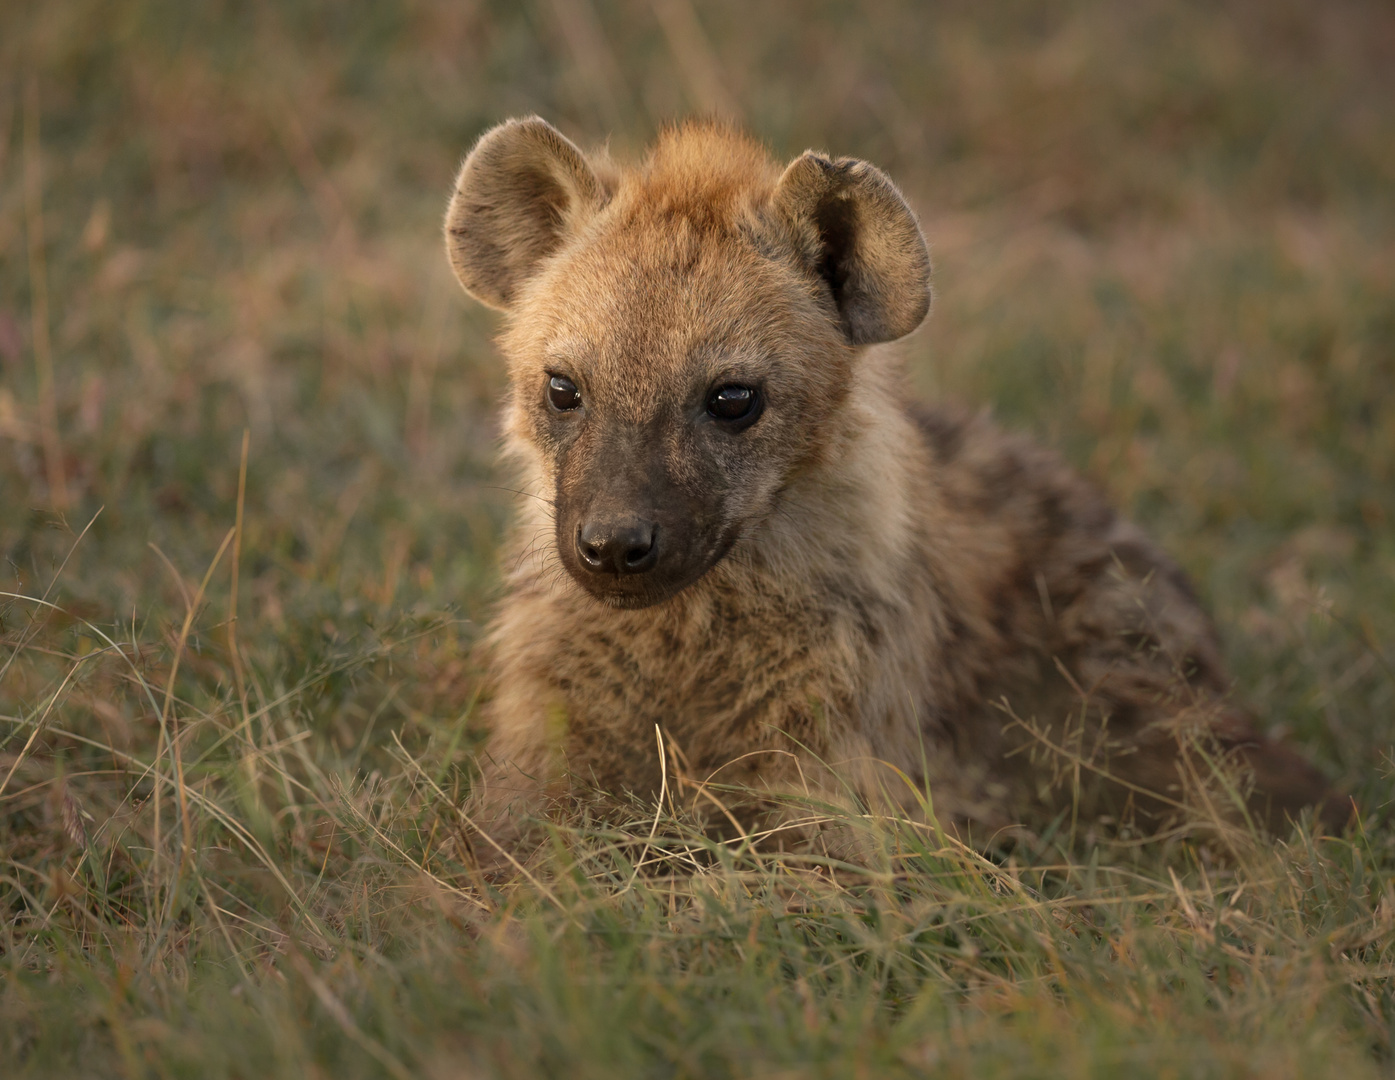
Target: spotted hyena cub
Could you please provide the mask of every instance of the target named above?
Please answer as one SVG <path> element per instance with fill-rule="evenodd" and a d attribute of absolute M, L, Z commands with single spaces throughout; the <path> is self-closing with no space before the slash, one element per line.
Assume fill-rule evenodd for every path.
<path fill-rule="evenodd" d="M 491 828 L 502 829 L 568 795 L 654 798 L 664 782 L 707 810 L 715 828 L 753 827 L 787 794 L 918 810 L 927 792 L 940 823 L 978 837 L 1012 824 L 1041 825 L 1062 809 L 1157 828 L 1191 808 L 1236 817 L 1243 808 L 1273 828 L 1327 797 L 1323 778 L 1297 755 L 1261 737 L 1249 717 L 1232 703 L 1214 629 L 1179 568 L 1054 455 L 979 418 L 914 405 L 895 353 L 875 347 L 915 331 L 930 309 L 930 258 L 916 218 L 891 180 L 867 162 L 807 151 L 783 168 L 758 144 L 727 126 L 697 123 L 669 129 L 635 168 L 587 156 L 545 121 L 508 121 L 483 135 L 461 168 L 445 222 L 448 258 L 466 291 L 506 315 L 500 343 L 510 371 L 505 444 L 527 491 L 506 556 L 507 589 L 488 640 L 492 685 L 482 798 Z"/>

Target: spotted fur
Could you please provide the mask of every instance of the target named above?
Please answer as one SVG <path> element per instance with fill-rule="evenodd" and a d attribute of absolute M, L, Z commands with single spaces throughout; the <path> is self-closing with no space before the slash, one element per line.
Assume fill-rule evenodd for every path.
<path fill-rule="evenodd" d="M 1017 823 L 1038 827 L 1065 806 L 1114 822 L 1137 817 L 1155 827 L 1215 793 L 1213 762 L 1238 766 L 1249 810 L 1273 827 L 1328 797 L 1323 779 L 1295 753 L 1264 739 L 1234 702 L 1213 627 L 1178 567 L 1055 456 L 977 416 L 911 408 L 897 356 L 877 345 L 911 332 L 930 308 L 929 261 L 917 221 L 891 181 L 868 163 L 807 152 L 782 170 L 759 145 L 726 126 L 694 123 L 665 131 L 643 162 L 628 169 L 588 158 L 541 119 L 503 123 L 482 138 L 463 165 L 445 224 L 450 260 L 466 290 L 506 313 L 500 344 L 509 366 L 506 448 L 528 491 L 506 552 L 507 588 L 487 641 L 492 684 L 482 802 L 494 828 L 542 808 L 549 799 L 591 792 L 653 799 L 662 782 L 656 727 L 690 796 L 713 806 L 714 829 L 766 813 L 760 800 L 735 798 L 731 786 L 917 808 L 927 788 L 941 824 L 980 836 Z M 571 550 L 581 520 L 637 508 L 653 517 L 669 568 L 642 584 L 589 578 Z M 702 395 L 725 379 L 761 386 L 768 408 L 749 430 L 724 438 L 702 420 Z M 575 381 L 586 408 L 565 417 L 546 405 L 546 380 L 560 372 Z"/>

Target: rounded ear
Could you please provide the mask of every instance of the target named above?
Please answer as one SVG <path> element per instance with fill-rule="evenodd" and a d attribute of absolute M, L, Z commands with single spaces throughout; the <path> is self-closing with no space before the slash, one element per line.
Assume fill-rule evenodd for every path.
<path fill-rule="evenodd" d="M 773 207 L 794 230 L 797 256 L 807 269 L 828 284 L 847 338 L 857 346 L 889 341 L 910 333 L 923 321 L 930 307 L 930 258 L 915 216 L 887 175 L 864 161 L 848 158 L 831 159 L 808 150 L 787 167 L 773 194 Z"/>
<path fill-rule="evenodd" d="M 541 260 L 558 248 L 564 237 L 604 202 L 604 191 L 597 176 L 576 146 L 541 118 L 507 120 L 484 134 L 468 155 L 458 175 L 445 219 L 445 241 L 452 268 L 465 290 L 487 305 L 505 310 L 513 303 L 520 285 L 535 273 Z"/>

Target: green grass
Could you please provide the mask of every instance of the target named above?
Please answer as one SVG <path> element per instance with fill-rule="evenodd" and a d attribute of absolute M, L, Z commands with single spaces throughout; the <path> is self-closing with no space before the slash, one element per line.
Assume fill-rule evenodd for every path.
<path fill-rule="evenodd" d="M 288 1076 L 1380 1076 L 1395 1065 L 1395 829 L 1389 818 L 1395 690 L 1395 16 L 1378 2 L 1183 4 L 646 3 L 192 4 L 66 0 L 0 10 L 0 872 L 0 1056 L 8 1076 Z M 991 860 L 895 821 L 854 821 L 872 855 L 861 869 L 719 847 L 640 806 L 632 821 L 559 826 L 549 858 L 512 882 L 473 876 L 460 829 L 481 680 L 470 654 L 495 592 L 509 496 L 491 465 L 502 374 L 489 341 L 494 320 L 457 294 L 437 234 L 453 166 L 484 125 L 536 110 L 582 141 L 634 153 L 666 117 L 732 107 L 782 155 L 812 146 L 868 157 L 891 171 L 919 208 L 938 263 L 932 322 L 904 346 L 920 393 L 985 406 L 1067 454 L 1182 559 L 1225 632 L 1240 696 L 1300 742 L 1364 807 L 1364 828 L 1342 839 L 1245 842 L 1223 863 L 1197 847 L 1052 841 Z"/>

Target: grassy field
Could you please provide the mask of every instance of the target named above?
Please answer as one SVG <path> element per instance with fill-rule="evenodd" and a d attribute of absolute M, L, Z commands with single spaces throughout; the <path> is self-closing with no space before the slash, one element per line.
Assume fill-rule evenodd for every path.
<path fill-rule="evenodd" d="M 0 1072 L 8 1076 L 405 1077 L 1387 1076 L 1395 1066 L 1395 381 L 1395 10 L 1377 0 L 1027 4 L 690 0 L 413 0 L 371 4 L 54 0 L 0 6 Z M 984 406 L 1064 452 L 1180 557 L 1222 625 L 1241 695 L 1359 799 L 1365 821 L 1344 839 L 1238 840 L 1230 856 L 1060 836 L 991 860 L 895 822 L 860 822 L 878 856 L 856 870 L 710 845 L 665 817 L 560 828 L 548 860 L 510 883 L 477 880 L 459 839 L 481 682 L 469 650 L 489 612 L 510 498 L 492 464 L 501 371 L 490 344 L 494 318 L 458 295 L 437 234 L 452 171 L 475 135 L 501 117 L 538 111 L 580 141 L 633 154 L 665 119 L 699 109 L 735 113 L 784 156 L 814 145 L 875 160 L 901 182 L 920 212 L 936 258 L 937 310 L 904 350 L 923 395 Z"/>

